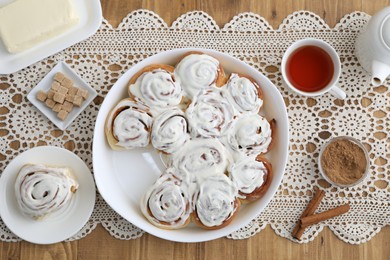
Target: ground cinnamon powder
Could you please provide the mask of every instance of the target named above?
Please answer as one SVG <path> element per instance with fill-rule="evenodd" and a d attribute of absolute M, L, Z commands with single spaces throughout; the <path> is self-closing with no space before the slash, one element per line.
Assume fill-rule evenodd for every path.
<path fill-rule="evenodd" d="M 331 142 L 325 149 L 322 154 L 321 159 L 321 164 L 323 171 L 327 176 L 330 180 L 338 184 L 347 185 L 352 184 L 356 182 L 361 179 L 365 172 L 367 164 L 366 158 L 363 149 L 356 144 L 351 141 L 342 139 Z"/>

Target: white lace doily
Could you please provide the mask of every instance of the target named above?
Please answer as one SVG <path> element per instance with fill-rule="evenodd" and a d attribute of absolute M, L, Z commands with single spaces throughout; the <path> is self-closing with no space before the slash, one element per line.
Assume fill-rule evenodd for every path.
<path fill-rule="evenodd" d="M 298 218 L 310 199 L 313 186 L 317 185 L 326 190 L 326 196 L 318 210 L 322 211 L 347 201 L 353 206 L 350 213 L 307 228 L 301 243 L 312 241 L 326 225 L 343 241 L 355 244 L 366 242 L 390 222 L 390 179 L 389 175 L 390 169 L 390 82 L 376 88 L 369 85 L 370 77 L 360 66 L 354 54 L 355 37 L 370 18 L 366 13 L 356 12 L 347 15 L 332 29 L 316 14 L 306 11 L 295 12 L 287 17 L 277 29 L 273 29 L 265 19 L 254 13 L 243 13 L 236 16 L 221 29 L 207 13 L 195 11 L 181 16 L 170 27 L 155 13 L 139 9 L 129 14 L 118 27 L 114 29 L 105 19 L 96 35 L 59 53 L 14 74 L 0 76 L 0 170 L 4 169 L 15 156 L 31 147 L 41 145 L 66 146 L 84 160 L 92 170 L 92 139 L 95 120 L 99 107 L 108 91 L 120 76 L 132 66 L 147 57 L 165 50 L 186 47 L 210 48 L 227 53 L 248 63 L 270 78 L 284 96 L 290 120 L 290 155 L 284 178 L 276 195 L 264 212 L 246 227 L 228 236 L 234 239 L 242 239 L 255 235 L 269 224 L 278 235 L 295 241 L 290 234 Z M 279 69 L 282 55 L 288 46 L 296 40 L 307 37 L 321 38 L 334 46 L 342 59 L 342 74 L 338 84 L 347 92 L 348 98 L 342 102 L 327 94 L 314 99 L 304 97 L 290 92 L 283 86 Z M 50 70 L 58 61 L 65 61 L 98 92 L 98 96 L 65 132 L 60 131 L 26 99 L 27 94 Z M 342 135 L 352 136 L 362 141 L 369 150 L 371 165 L 369 178 L 357 187 L 343 189 L 332 187 L 319 177 L 317 162 L 319 149 L 329 138 Z M 144 232 L 118 216 L 97 194 L 97 204 L 89 222 L 71 241 L 86 236 L 100 223 L 115 237 L 121 239 L 136 239 Z M 15 237 L 0 220 L 0 239 L 4 241 L 18 241 L 19 237 Z"/>

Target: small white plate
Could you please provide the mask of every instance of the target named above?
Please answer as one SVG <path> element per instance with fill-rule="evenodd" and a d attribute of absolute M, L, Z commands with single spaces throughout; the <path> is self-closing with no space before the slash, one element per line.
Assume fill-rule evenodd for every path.
<path fill-rule="evenodd" d="M 79 23 L 74 27 L 60 35 L 43 42 L 32 48 L 17 54 L 12 54 L 7 51 L 0 39 L 0 74 L 7 74 L 15 72 L 34 63 L 58 52 L 89 37 L 95 33 L 101 25 L 102 15 L 100 0 L 74 0 L 73 2 L 77 13 L 79 17 Z M 4 5 L 10 2 L 10 0 L 0 0 L 0 6 Z"/>
<path fill-rule="evenodd" d="M 61 61 L 44 77 L 40 83 L 31 90 L 27 96 L 28 100 L 36 107 L 61 130 L 65 130 L 74 120 L 90 103 L 97 95 L 97 92 L 91 87 L 78 75 L 64 62 Z M 81 107 L 74 106 L 72 110 L 64 121 L 61 120 L 57 117 L 57 113 L 53 112 L 51 108 L 47 107 L 44 102 L 41 101 L 36 98 L 37 93 L 41 90 L 46 92 L 50 89 L 52 84 L 54 81 L 54 77 L 57 72 L 61 72 L 67 77 L 73 81 L 74 86 L 87 90 L 89 94 L 87 99 L 83 102 Z"/>
<path fill-rule="evenodd" d="M 62 241 L 76 234 L 86 224 L 90 217 L 94 208 L 96 192 L 93 178 L 91 172 L 83 161 L 73 153 L 67 150 L 58 147 L 40 146 L 29 150 L 19 155 L 11 161 L 2 174 L 0 178 L 0 215 L 5 224 L 14 234 L 27 241 L 38 244 L 50 244 Z M 72 200 L 71 204 L 59 214 L 54 213 L 41 220 L 35 220 L 23 214 L 20 210 L 16 199 L 14 186 L 18 173 L 22 166 L 29 163 L 54 165 L 67 167 L 71 169 L 80 186 Z"/>

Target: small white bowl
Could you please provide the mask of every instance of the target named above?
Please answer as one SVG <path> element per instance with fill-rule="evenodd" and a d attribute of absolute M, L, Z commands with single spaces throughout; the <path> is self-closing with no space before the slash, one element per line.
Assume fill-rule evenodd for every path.
<path fill-rule="evenodd" d="M 319 154 L 318 162 L 319 170 L 322 176 L 326 181 L 335 186 L 343 188 L 355 186 L 355 185 L 359 184 L 365 180 L 368 175 L 369 172 L 370 162 L 367 150 L 366 149 L 363 144 L 356 139 L 351 137 L 345 136 L 339 136 L 341 137 L 337 137 L 333 138 L 322 147 Z M 359 146 L 363 151 L 365 155 L 366 162 L 367 162 L 365 171 L 361 178 L 355 182 L 350 184 L 340 184 L 333 181 L 324 173 L 321 162 L 322 155 L 328 145 L 339 140 L 347 140 Z"/>
<path fill-rule="evenodd" d="M 68 66 L 65 62 L 61 61 L 39 82 L 37 86 L 32 89 L 27 96 L 28 100 L 37 108 L 51 121 L 61 130 L 65 130 L 74 120 L 91 102 L 97 95 L 97 92 L 90 86 L 78 75 Z M 81 107 L 74 106 L 72 110 L 64 121 L 60 120 L 57 116 L 57 113 L 54 112 L 41 101 L 36 98 L 37 93 L 41 90 L 46 92 L 50 89 L 52 84 L 54 80 L 54 76 L 57 72 L 61 72 L 73 82 L 74 86 L 87 90 L 89 94 L 87 99 L 83 102 Z"/>

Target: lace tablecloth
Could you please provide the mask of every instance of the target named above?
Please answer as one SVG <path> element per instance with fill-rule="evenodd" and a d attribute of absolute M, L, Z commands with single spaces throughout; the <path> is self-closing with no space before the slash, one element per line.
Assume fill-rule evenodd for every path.
<path fill-rule="evenodd" d="M 306 11 L 295 12 L 287 17 L 277 29 L 273 29 L 265 19 L 254 13 L 242 13 L 235 17 L 221 29 L 208 14 L 201 12 L 191 12 L 181 16 L 170 27 L 155 13 L 139 9 L 129 14 L 118 27 L 114 29 L 105 19 L 96 35 L 57 54 L 13 74 L 0 76 L 0 167 L 2 171 L 15 156 L 32 147 L 40 145 L 65 146 L 83 159 L 92 170 L 92 139 L 95 119 L 105 95 L 120 76 L 132 66 L 145 58 L 165 50 L 186 47 L 197 47 L 213 49 L 227 53 L 244 61 L 257 69 L 273 81 L 284 97 L 290 119 L 290 154 L 284 178 L 276 195 L 264 212 L 245 227 L 228 236 L 234 239 L 242 239 L 255 235 L 269 224 L 278 235 L 295 241 L 290 234 L 298 218 L 310 199 L 313 186 L 319 186 L 326 191 L 326 196 L 318 210 L 322 211 L 348 201 L 353 207 L 348 214 L 328 220 L 307 229 L 300 243 L 312 241 L 326 225 L 342 240 L 354 244 L 365 243 L 390 222 L 390 188 L 389 184 L 390 160 L 390 82 L 375 88 L 370 85 L 370 77 L 359 64 L 354 54 L 354 44 L 356 36 L 369 19 L 369 15 L 358 11 L 347 15 L 332 29 L 316 14 Z M 346 100 L 338 100 L 329 95 L 313 98 L 302 97 L 289 91 L 283 86 L 279 69 L 282 55 L 288 46 L 296 40 L 307 37 L 321 38 L 334 46 L 342 60 L 342 72 L 339 83 L 348 96 Z M 60 131 L 26 99 L 27 93 L 60 61 L 65 61 L 98 91 L 98 97 L 75 121 L 66 131 Z M 329 138 L 342 135 L 352 136 L 362 141 L 368 149 L 371 161 L 370 174 L 366 181 L 353 188 L 334 188 L 319 177 L 317 162 L 319 149 Z M 120 217 L 97 194 L 97 201 L 92 217 L 84 228 L 70 240 L 78 239 L 87 235 L 100 223 L 117 239 L 136 239 L 145 233 Z M 19 237 L 15 237 L 0 220 L 0 239 L 4 241 L 18 241 Z"/>

